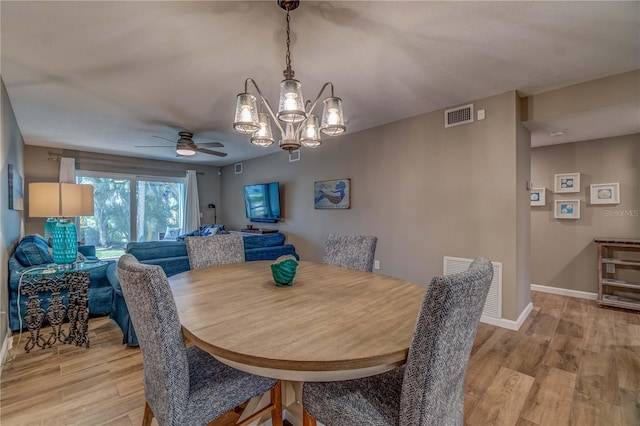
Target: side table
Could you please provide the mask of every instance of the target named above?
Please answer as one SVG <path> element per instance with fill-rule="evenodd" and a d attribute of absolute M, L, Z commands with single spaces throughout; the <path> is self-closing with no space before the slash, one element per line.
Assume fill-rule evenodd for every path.
<path fill-rule="evenodd" d="M 24 349 L 28 353 L 35 347 L 45 348 L 52 347 L 55 343 L 74 344 L 85 348 L 89 348 L 88 327 L 88 291 L 90 280 L 89 273 L 91 269 L 103 266 L 109 263 L 102 261 L 75 263 L 72 268 L 60 269 L 55 264 L 48 270 L 36 269 L 24 273 L 21 280 L 20 294 L 29 297 L 26 306 L 25 319 L 29 335 Z M 48 336 L 41 335 L 41 329 L 46 319 L 51 326 L 51 331 Z M 66 332 L 61 328 L 65 318 L 69 318 L 69 327 Z M 63 291 L 68 291 L 68 301 L 65 307 Z M 46 311 L 42 306 L 42 301 L 47 301 Z"/>

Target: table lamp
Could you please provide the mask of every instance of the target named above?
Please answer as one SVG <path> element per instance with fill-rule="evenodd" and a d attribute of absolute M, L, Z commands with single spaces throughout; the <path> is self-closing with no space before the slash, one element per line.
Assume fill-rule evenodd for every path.
<path fill-rule="evenodd" d="M 52 232 L 52 251 L 53 261 L 58 264 L 65 264 L 72 263 L 77 259 L 78 244 L 75 223 L 67 218 L 81 216 L 92 216 L 94 212 L 93 186 L 67 183 L 48 182 L 44 183 L 29 183 L 29 217 L 59 218 L 56 222 Z"/>

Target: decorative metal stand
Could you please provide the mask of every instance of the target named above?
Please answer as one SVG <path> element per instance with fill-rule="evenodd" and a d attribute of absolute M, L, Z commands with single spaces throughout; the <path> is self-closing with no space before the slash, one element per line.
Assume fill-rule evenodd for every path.
<path fill-rule="evenodd" d="M 25 317 L 26 324 L 30 334 L 25 345 L 25 351 L 30 352 L 34 347 L 47 348 L 52 347 L 56 342 L 65 343 L 71 343 L 85 348 L 89 348 L 88 327 L 88 300 L 87 296 L 90 280 L 88 271 L 73 271 L 72 272 L 28 275 L 24 275 L 21 291 L 22 295 L 28 296 Z M 46 337 L 41 334 L 41 328 L 46 318 L 51 326 L 51 332 Z M 41 296 L 44 296 L 49 293 L 47 310 L 43 310 Z M 66 335 L 62 327 L 65 317 L 69 317 L 69 329 Z M 65 306 L 62 294 L 63 290 L 69 290 L 68 306 Z"/>

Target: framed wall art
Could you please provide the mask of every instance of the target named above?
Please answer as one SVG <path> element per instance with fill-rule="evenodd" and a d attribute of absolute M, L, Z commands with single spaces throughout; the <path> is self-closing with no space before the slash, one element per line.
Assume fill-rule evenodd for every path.
<path fill-rule="evenodd" d="M 318 181 L 314 183 L 314 205 L 315 209 L 346 209 L 350 208 L 350 179 L 345 179 Z"/>
<path fill-rule="evenodd" d="M 608 183 L 606 184 L 594 184 L 590 185 L 590 204 L 620 204 L 620 183 Z"/>
<path fill-rule="evenodd" d="M 557 193 L 575 193 L 580 192 L 580 173 L 568 173 L 564 174 L 556 174 L 554 177 L 554 191 Z"/>
<path fill-rule="evenodd" d="M 8 164 L 7 168 L 8 170 L 8 208 L 12 210 L 23 210 L 23 182 L 22 178 L 18 172 L 14 168 L 13 164 Z"/>
<path fill-rule="evenodd" d="M 530 192 L 530 201 L 531 201 L 530 205 L 533 206 L 546 206 L 546 189 L 544 188 L 532 188 Z"/>
<path fill-rule="evenodd" d="M 580 219 L 580 200 L 555 200 L 554 218 L 559 219 Z"/>

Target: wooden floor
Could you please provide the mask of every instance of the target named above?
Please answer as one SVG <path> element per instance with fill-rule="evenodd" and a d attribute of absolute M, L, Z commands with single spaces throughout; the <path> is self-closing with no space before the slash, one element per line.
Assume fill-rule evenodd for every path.
<path fill-rule="evenodd" d="M 599 308 L 594 302 L 548 294 L 532 292 L 534 309 L 518 332 L 480 324 L 469 364 L 465 395 L 465 420 L 467 425 L 629 425 L 640 426 L 640 313 L 620 310 Z M 91 349 L 84 349 L 65 345 L 28 354 L 23 352 L 24 338 L 16 349 L 17 335 L 10 356 L 15 358 L 3 366 L 0 390 L 0 424 L 5 425 L 140 425 L 142 420 L 144 403 L 142 376 L 142 359 L 138 349 L 121 345 L 121 330 L 106 318 L 95 318 L 90 321 Z M 232 411 L 215 423 L 220 426 L 233 424 L 238 415 Z"/>

